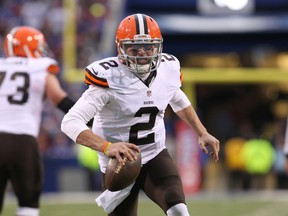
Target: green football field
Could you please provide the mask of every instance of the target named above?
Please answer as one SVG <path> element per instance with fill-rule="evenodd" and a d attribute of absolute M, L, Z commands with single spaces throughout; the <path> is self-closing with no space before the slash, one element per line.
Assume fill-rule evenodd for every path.
<path fill-rule="evenodd" d="M 261 192 L 229 194 L 224 194 L 220 192 L 217 192 L 205 194 L 199 194 L 187 199 L 188 206 L 191 216 L 240 216 L 288 216 L 288 191 L 282 191 L 280 192 Z M 104 216 L 106 215 L 102 209 L 98 207 L 94 201 L 95 195 L 90 193 L 86 194 L 78 194 L 73 193 L 69 194 L 61 195 L 42 196 L 41 216 Z M 158 207 L 144 196 L 141 195 L 138 212 L 138 216 L 160 216 L 165 215 Z M 1 215 L 4 216 L 10 216 L 14 215 L 16 204 L 14 197 L 6 199 L 3 211 Z"/>

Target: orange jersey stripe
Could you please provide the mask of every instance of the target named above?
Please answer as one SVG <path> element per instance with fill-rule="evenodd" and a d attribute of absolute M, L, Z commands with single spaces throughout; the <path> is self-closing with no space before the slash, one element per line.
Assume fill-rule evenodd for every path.
<path fill-rule="evenodd" d="M 92 84 L 104 87 L 109 87 L 109 85 L 107 81 L 105 80 L 107 79 L 100 78 L 91 73 L 87 68 L 85 71 L 85 83 L 89 85 Z"/>
<path fill-rule="evenodd" d="M 86 79 L 85 78 L 85 82 L 84 80 L 85 84 L 89 85 L 93 84 L 91 82 Z"/>
<path fill-rule="evenodd" d="M 49 73 L 58 74 L 60 71 L 60 67 L 57 65 L 50 65 L 47 69 L 47 70 Z"/>

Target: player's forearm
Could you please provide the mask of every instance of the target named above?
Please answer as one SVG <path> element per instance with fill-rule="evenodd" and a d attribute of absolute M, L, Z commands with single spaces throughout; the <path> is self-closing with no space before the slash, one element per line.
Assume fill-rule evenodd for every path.
<path fill-rule="evenodd" d="M 90 130 L 83 130 L 78 136 L 76 140 L 76 143 L 86 146 L 97 151 L 102 151 L 102 148 L 103 146 L 107 141 L 95 134 Z"/>
<path fill-rule="evenodd" d="M 83 118 L 82 120 L 80 115 L 77 115 L 77 112 L 70 111 L 72 112 L 68 112 L 64 117 L 61 123 L 61 131 L 64 133 L 71 139 L 75 142 L 81 132 L 85 130 L 89 130 L 89 128 L 86 124 L 86 122 Z"/>
<path fill-rule="evenodd" d="M 76 119 L 69 120 L 69 116 L 65 116 L 62 122 L 61 127 L 62 132 L 66 134 L 69 137 L 75 142 L 82 145 L 86 146 L 97 151 L 102 151 L 102 148 L 106 141 L 92 132 L 84 123 Z"/>
<path fill-rule="evenodd" d="M 83 98 L 85 97 L 81 97 L 69 111 L 64 117 L 61 124 L 61 130 L 70 138 L 75 142 L 81 132 L 85 130 L 88 130 L 90 125 L 87 126 L 87 122 L 89 125 L 89 121 L 95 116 L 95 112 L 93 110 L 93 105 L 91 109 L 91 107 L 89 101 L 88 102 Z"/>
<path fill-rule="evenodd" d="M 179 117 L 187 123 L 190 127 L 194 129 L 196 133 L 200 136 L 208 132 L 200 120 L 191 104 L 190 106 L 187 107 L 175 113 L 179 116 Z"/>

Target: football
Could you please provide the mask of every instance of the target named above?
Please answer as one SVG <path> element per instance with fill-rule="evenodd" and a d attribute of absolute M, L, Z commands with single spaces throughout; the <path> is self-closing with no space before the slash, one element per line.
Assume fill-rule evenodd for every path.
<path fill-rule="evenodd" d="M 135 151 L 137 158 L 137 160 L 133 161 L 134 162 L 130 161 L 125 157 L 123 157 L 124 161 L 125 161 L 125 165 L 121 166 L 116 158 L 111 158 L 106 168 L 105 177 L 105 184 L 108 190 L 113 191 L 117 191 L 123 189 L 133 183 L 137 177 L 140 172 L 141 168 L 141 155 L 140 153 Z"/>

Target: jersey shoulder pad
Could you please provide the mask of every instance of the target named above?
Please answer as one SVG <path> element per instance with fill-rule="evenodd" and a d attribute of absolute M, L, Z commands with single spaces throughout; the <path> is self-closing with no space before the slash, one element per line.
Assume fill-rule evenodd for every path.
<path fill-rule="evenodd" d="M 91 85 L 91 84 L 103 87 L 109 87 L 109 85 L 108 80 L 107 82 L 108 77 L 112 76 L 112 71 L 118 68 L 119 64 L 120 64 L 117 57 L 111 57 L 96 61 L 89 65 L 85 68 L 85 83 L 89 85 Z"/>
<path fill-rule="evenodd" d="M 170 67 L 176 68 L 180 68 L 180 63 L 178 59 L 178 58 L 171 54 L 166 53 L 162 53 L 161 64 L 164 64 L 169 66 Z"/>
<path fill-rule="evenodd" d="M 161 75 L 163 75 L 164 78 L 170 80 L 169 82 L 173 80 L 174 83 L 179 82 L 180 86 L 182 82 L 182 73 L 180 63 L 177 57 L 167 53 L 162 53 L 161 63 L 160 66 L 157 71 L 159 71 Z M 168 77 L 167 74 L 167 73 L 169 73 Z"/>

